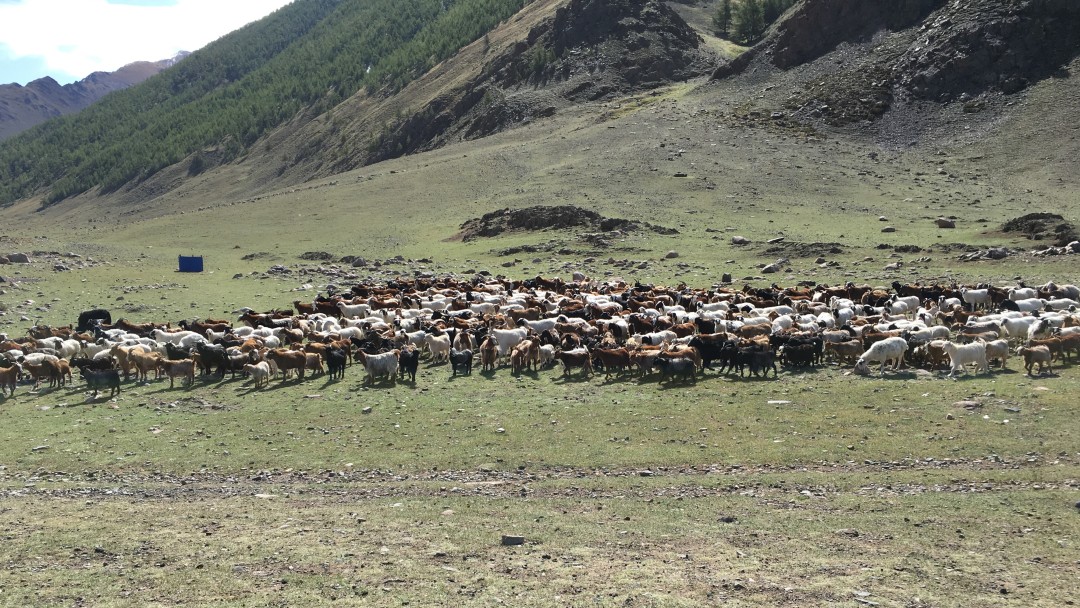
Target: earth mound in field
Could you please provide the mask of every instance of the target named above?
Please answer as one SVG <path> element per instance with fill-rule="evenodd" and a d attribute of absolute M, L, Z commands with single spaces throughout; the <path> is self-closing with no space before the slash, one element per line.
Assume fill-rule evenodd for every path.
<path fill-rule="evenodd" d="M 461 225 L 461 232 L 456 236 L 464 241 L 469 241 L 482 237 L 493 237 L 508 232 L 538 231 L 553 229 L 583 228 L 596 231 L 608 232 L 617 230 L 625 232 L 644 229 L 666 235 L 679 234 L 675 229 L 632 220 L 605 217 L 596 212 L 571 205 L 560 206 L 536 206 L 520 209 L 511 209 L 507 208 L 491 212 L 481 217 L 468 220 Z"/>
<path fill-rule="evenodd" d="M 1080 240 L 1075 226 L 1060 215 L 1052 213 L 1031 213 L 1005 222 L 1002 227 L 1002 231 L 1006 233 L 1019 232 L 1031 240 L 1052 240 L 1058 246 L 1063 246 L 1073 241 Z"/>

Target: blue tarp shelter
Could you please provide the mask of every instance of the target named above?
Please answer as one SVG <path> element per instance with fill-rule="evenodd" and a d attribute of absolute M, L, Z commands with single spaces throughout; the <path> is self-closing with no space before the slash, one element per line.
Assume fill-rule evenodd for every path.
<path fill-rule="evenodd" d="M 178 262 L 178 268 L 179 272 L 203 272 L 203 256 L 184 256 L 180 255 Z"/>

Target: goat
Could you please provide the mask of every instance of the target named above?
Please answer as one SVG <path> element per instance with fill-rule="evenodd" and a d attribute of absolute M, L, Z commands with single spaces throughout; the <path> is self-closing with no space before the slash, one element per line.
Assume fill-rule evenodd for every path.
<path fill-rule="evenodd" d="M 585 377 L 592 373 L 591 355 L 587 350 L 582 348 L 567 351 L 563 351 L 556 353 L 556 358 L 562 362 L 564 366 L 564 376 L 569 376 L 572 368 L 577 367 L 581 367 Z"/>
<path fill-rule="evenodd" d="M 17 383 L 18 379 L 22 372 L 21 366 L 17 363 L 13 363 L 10 367 L 0 368 L 0 396 L 4 395 L 5 390 L 9 391 L 9 396 L 13 396 Z"/>
<path fill-rule="evenodd" d="M 93 370 L 84 367 L 80 369 L 81 375 L 88 385 L 88 388 L 93 390 L 92 399 L 96 399 L 100 389 L 106 388 L 110 389 L 110 398 L 114 396 L 118 396 L 120 392 L 120 379 L 118 370 Z"/>
<path fill-rule="evenodd" d="M 287 378 L 291 370 L 297 370 L 299 380 L 303 381 L 307 363 L 306 354 L 302 351 L 294 351 L 279 348 L 267 351 L 265 357 L 267 361 L 274 363 L 283 375 L 282 379 L 283 383 Z"/>
<path fill-rule="evenodd" d="M 269 384 L 272 371 L 269 363 L 265 361 L 261 361 L 253 364 L 245 364 L 243 368 L 244 373 L 250 376 L 253 380 L 255 389 L 270 385 Z"/>
<path fill-rule="evenodd" d="M 1023 356 L 1025 363 L 1025 368 L 1029 376 L 1033 375 L 1032 372 L 1034 365 L 1037 363 L 1039 367 L 1039 375 L 1043 374 L 1044 367 L 1049 374 L 1052 374 L 1051 354 L 1049 348 L 1045 346 L 1036 346 L 1032 347 L 1022 346 L 1017 349 L 1018 355 Z"/>
<path fill-rule="evenodd" d="M 656 367 L 660 368 L 662 382 L 670 378 L 673 380 L 679 378 L 683 380 L 689 380 L 696 383 L 695 366 L 694 362 L 689 359 L 679 357 L 677 358 L 672 358 L 658 357 L 655 362 Z"/>
<path fill-rule="evenodd" d="M 362 363 L 365 367 L 366 375 L 365 384 L 374 385 L 375 379 L 379 377 L 387 377 L 392 384 L 396 384 L 399 363 L 398 358 L 400 350 L 396 349 L 385 353 L 373 354 L 368 354 L 362 351 L 358 352 Z"/>
<path fill-rule="evenodd" d="M 449 360 L 451 348 L 451 342 L 449 334 L 444 333 L 440 335 L 427 334 L 424 339 L 426 345 L 431 355 L 432 362 L 440 362 Z"/>
<path fill-rule="evenodd" d="M 325 356 L 330 379 L 343 379 L 348 361 L 348 357 L 345 350 L 338 348 L 330 348 L 325 352 Z"/>
<path fill-rule="evenodd" d="M 406 346 L 400 350 L 398 359 L 399 363 L 399 371 L 402 381 L 408 375 L 409 381 L 415 383 L 416 375 L 419 363 L 420 349 L 410 346 Z"/>
<path fill-rule="evenodd" d="M 1010 348 L 1007 340 L 1002 339 L 991 341 L 986 343 L 986 358 L 988 362 L 994 359 L 1001 359 L 1000 369 L 1006 369 L 1007 360 L 1010 353 Z"/>
<path fill-rule="evenodd" d="M 189 358 L 179 360 L 159 359 L 157 363 L 159 370 L 169 377 L 170 383 L 170 388 L 174 388 L 174 380 L 178 377 L 185 378 L 189 387 L 193 385 L 195 369 L 196 366 L 194 360 Z"/>
<path fill-rule="evenodd" d="M 460 368 L 462 375 L 471 375 L 473 359 L 473 351 L 469 349 L 460 350 L 456 349 L 451 349 L 449 356 L 449 360 L 452 368 L 452 376 L 456 376 Z"/>
<path fill-rule="evenodd" d="M 824 347 L 824 353 L 827 357 L 831 353 L 836 360 L 847 362 L 853 362 L 864 353 L 864 349 L 862 341 L 853 339 L 842 342 L 825 342 Z"/>

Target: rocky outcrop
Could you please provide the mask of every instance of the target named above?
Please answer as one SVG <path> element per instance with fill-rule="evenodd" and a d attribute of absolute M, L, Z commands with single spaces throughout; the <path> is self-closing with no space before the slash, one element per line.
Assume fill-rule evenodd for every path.
<path fill-rule="evenodd" d="M 712 76 L 717 80 L 745 71 L 750 65 L 765 65 L 785 70 L 816 60 L 846 44 L 866 49 L 855 59 L 848 57 L 843 68 L 829 68 L 827 75 L 808 85 L 801 99 L 791 100 L 790 107 L 835 124 L 875 118 L 885 113 L 897 97 L 941 101 L 972 98 L 987 93 L 1013 94 L 1059 71 L 1080 53 L 1080 3 L 1073 0 L 995 0 L 965 1 L 925 0 L 893 0 L 885 11 L 878 0 L 804 0 L 776 24 L 762 42 L 730 63 L 720 66 Z"/>
<path fill-rule="evenodd" d="M 1058 71 L 1080 52 L 1080 4 L 1074 0 L 1014 0 L 981 2 L 953 2 L 936 12 L 922 24 L 916 40 L 893 66 L 894 80 L 897 86 L 917 97 L 936 100 L 950 100 L 965 95 L 977 95 L 989 90 L 1012 94 Z"/>

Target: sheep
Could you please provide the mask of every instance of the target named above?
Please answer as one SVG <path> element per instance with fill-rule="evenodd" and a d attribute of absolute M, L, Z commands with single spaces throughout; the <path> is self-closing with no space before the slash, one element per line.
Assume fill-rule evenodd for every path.
<path fill-rule="evenodd" d="M 367 317 L 371 312 L 371 307 L 368 303 L 350 304 L 343 301 L 337 302 L 337 307 L 341 313 L 343 318 L 348 319 L 360 318 Z"/>
<path fill-rule="evenodd" d="M 1031 312 L 1040 311 L 1044 309 L 1046 305 L 1046 300 L 1035 298 L 1029 298 L 1017 300 L 1004 300 L 1001 305 L 1002 310 L 1007 310 L 1025 312 Z"/>
<path fill-rule="evenodd" d="M 961 296 L 965 304 L 969 306 L 971 311 L 981 308 L 988 309 L 992 303 L 992 296 L 989 289 L 977 289 L 961 288 Z"/>
<path fill-rule="evenodd" d="M 1038 292 L 1035 288 L 1019 287 L 1011 288 L 1007 291 L 1007 299 L 1012 301 L 1034 298 L 1038 297 Z"/>
<path fill-rule="evenodd" d="M 875 342 L 858 359 L 855 366 L 855 373 L 865 375 L 869 374 L 868 364 L 872 362 L 881 362 L 880 375 L 883 375 L 887 362 L 893 361 L 893 371 L 897 371 L 904 361 L 904 356 L 908 349 L 907 341 L 899 337 L 891 337 Z"/>
<path fill-rule="evenodd" d="M 1032 372 L 1034 365 L 1037 363 L 1039 367 L 1039 374 L 1042 375 L 1044 366 L 1049 374 L 1052 374 L 1051 356 L 1050 349 L 1045 346 L 1038 346 L 1030 347 L 1022 346 L 1017 349 L 1018 355 L 1023 356 L 1025 361 L 1025 368 L 1029 376 L 1033 375 Z"/>
<path fill-rule="evenodd" d="M 1001 324 L 1002 336 L 1011 339 L 1017 340 L 1027 336 L 1029 329 L 1040 321 L 1039 317 L 1027 316 L 1008 318 L 1003 320 Z"/>
<path fill-rule="evenodd" d="M 986 345 L 984 342 L 974 342 L 967 344 L 958 344 L 954 342 L 946 342 L 943 346 L 944 352 L 950 357 L 951 365 L 949 376 L 954 376 L 957 372 L 962 371 L 966 365 L 973 363 L 977 365 L 977 371 L 989 372 L 989 367 L 987 362 Z"/>

